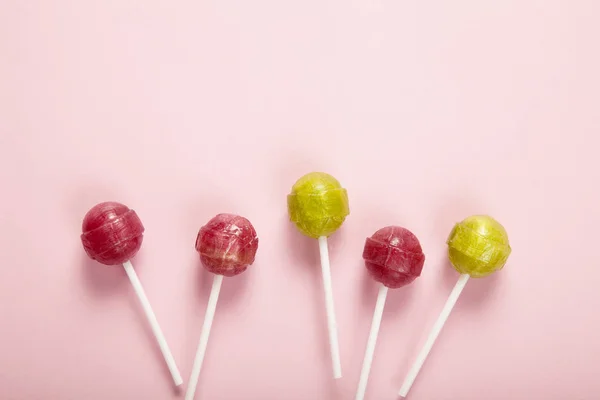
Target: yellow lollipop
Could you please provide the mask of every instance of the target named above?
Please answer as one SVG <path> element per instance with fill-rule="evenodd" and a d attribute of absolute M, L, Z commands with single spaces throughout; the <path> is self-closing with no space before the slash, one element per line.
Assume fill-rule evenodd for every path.
<path fill-rule="evenodd" d="M 332 288 L 329 257 L 328 253 L 327 238 L 340 227 L 349 213 L 349 209 L 347 192 L 333 176 L 320 172 L 313 172 L 303 176 L 293 185 L 291 193 L 287 196 L 287 202 L 290 219 L 302 233 L 310 237 L 318 239 L 319 244 L 328 328 L 329 339 L 334 379 L 342 377 Z"/>
<path fill-rule="evenodd" d="M 454 226 L 447 240 L 449 259 L 456 270 L 461 274 L 446 303 L 434 325 L 422 349 L 406 377 L 399 393 L 401 397 L 406 397 L 433 345 L 463 289 L 470 277 L 485 277 L 503 268 L 511 252 L 507 232 L 501 224 L 489 216 L 478 215 L 469 217 Z"/>
<path fill-rule="evenodd" d="M 459 273 L 469 275 L 473 277 L 484 277 L 502 268 L 506 262 L 511 252 L 507 233 L 503 226 L 494 219 L 488 216 L 472 216 L 456 224 L 451 232 L 447 241 L 449 258 L 452 264 Z"/>
<path fill-rule="evenodd" d="M 287 199 L 290 218 L 302 233 L 312 238 L 327 237 L 337 230 L 342 224 L 349 213 L 349 208 L 347 192 L 333 176 L 320 172 L 313 172 L 303 176 L 293 185 L 292 190 Z"/>

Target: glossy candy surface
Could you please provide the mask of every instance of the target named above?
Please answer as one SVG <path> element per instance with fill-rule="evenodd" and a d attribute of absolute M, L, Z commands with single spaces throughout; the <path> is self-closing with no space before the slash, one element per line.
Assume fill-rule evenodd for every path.
<path fill-rule="evenodd" d="M 404 228 L 396 226 L 388 226 L 377 231 L 371 237 L 366 239 L 363 255 L 367 269 L 373 278 L 384 285 L 390 288 L 398 288 L 410 283 L 420 276 L 424 264 L 425 258 L 421 246 L 416 236 L 411 232 Z"/>
<path fill-rule="evenodd" d="M 291 193 L 287 196 L 288 211 L 291 220 L 303 234 L 313 238 L 330 235 L 340 227 L 349 213 L 349 206 L 347 192 L 333 176 L 320 172 L 314 172 L 303 176 L 293 185 Z"/>
<path fill-rule="evenodd" d="M 258 246 L 258 238 L 255 230 L 250 221 L 243 217 L 231 214 L 218 214 L 200 229 L 196 241 L 195 248 L 200 254 L 202 264 L 210 272 L 230 277 L 244 272 L 254 261 Z"/>
<path fill-rule="evenodd" d="M 84 248 L 89 257 L 105 265 L 118 265 L 130 260 L 138 251 L 142 244 L 144 228 L 135 211 L 120 203 L 114 202 L 104 202 L 95 206 L 85 215 L 82 225 L 82 232 L 81 239 Z"/>
<path fill-rule="evenodd" d="M 474 277 L 484 277 L 502 268 L 505 264 L 511 252 L 507 232 L 501 224 L 491 217 L 478 215 L 469 217 L 454 226 L 447 241 L 449 258 L 453 266 L 459 273 L 468 274 Z"/>

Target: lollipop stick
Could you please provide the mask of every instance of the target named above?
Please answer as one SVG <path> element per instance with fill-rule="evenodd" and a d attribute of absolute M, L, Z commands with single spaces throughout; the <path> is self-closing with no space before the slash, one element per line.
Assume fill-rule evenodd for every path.
<path fill-rule="evenodd" d="M 367 383 L 371 367 L 376 343 L 380 326 L 388 290 L 387 286 L 381 285 L 378 295 L 374 313 L 373 316 L 372 323 L 362 367 L 359 383 L 355 399 L 358 400 L 362 400 L 365 395 Z"/>
<path fill-rule="evenodd" d="M 433 345 L 450 314 L 459 296 L 467 283 L 470 276 L 467 274 L 461 274 L 455 286 L 449 296 L 425 343 L 408 373 L 398 394 L 402 397 L 406 397 Z"/>
<path fill-rule="evenodd" d="M 138 297 L 161 351 L 176 386 L 182 385 L 183 381 L 174 359 L 163 334 L 156 317 L 146 296 L 140 281 L 130 261 L 126 261 L 123 266 Z"/>
<path fill-rule="evenodd" d="M 206 312 L 199 343 L 193 365 L 187 391 L 185 395 L 185 400 L 193 400 L 205 354 L 212 324 L 223 279 L 223 275 L 215 274 Z"/>
<path fill-rule="evenodd" d="M 332 285 L 331 278 L 330 263 L 328 250 L 327 237 L 323 236 L 318 238 L 322 271 L 323 282 L 325 295 L 326 315 L 327 313 L 329 339 L 333 370 L 334 379 L 342 378 L 340 356 L 337 332 L 337 327 L 334 306 Z"/>

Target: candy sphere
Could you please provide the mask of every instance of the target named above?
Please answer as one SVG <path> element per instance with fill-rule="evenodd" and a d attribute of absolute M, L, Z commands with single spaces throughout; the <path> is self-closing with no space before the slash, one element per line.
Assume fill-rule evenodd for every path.
<path fill-rule="evenodd" d="M 363 252 L 363 257 L 367 269 L 373 278 L 384 285 L 390 288 L 398 288 L 410 283 L 420 276 L 424 264 L 425 258 L 421 246 L 417 238 L 413 233 L 406 229 L 398 226 L 389 226 L 379 230 L 366 240 Z"/>
<path fill-rule="evenodd" d="M 95 206 L 85 215 L 82 225 L 82 233 L 81 238 L 83 246 L 89 257 L 105 265 L 118 265 L 130 260 L 138 251 L 142 244 L 144 228 L 135 211 L 122 204 L 115 202 L 104 202 Z"/>
<path fill-rule="evenodd" d="M 231 214 L 218 214 L 200 229 L 196 241 L 195 248 L 199 252 L 201 261 L 204 267 L 210 272 L 230 277 L 244 272 L 254 261 L 258 246 L 258 238 L 255 230 L 250 221 L 243 217 Z"/>
<path fill-rule="evenodd" d="M 447 241 L 449 259 L 456 270 L 462 274 L 468 274 L 474 277 L 484 277 L 502 268 L 505 264 L 511 252 L 507 233 L 503 226 L 490 216 L 470 216 L 454 226 Z"/>
<path fill-rule="evenodd" d="M 349 208 L 347 192 L 333 176 L 319 172 L 314 172 L 303 176 L 293 185 L 292 190 L 287 199 L 289 215 L 291 220 L 303 234 L 313 238 L 330 235 L 340 227 L 349 213 Z"/>

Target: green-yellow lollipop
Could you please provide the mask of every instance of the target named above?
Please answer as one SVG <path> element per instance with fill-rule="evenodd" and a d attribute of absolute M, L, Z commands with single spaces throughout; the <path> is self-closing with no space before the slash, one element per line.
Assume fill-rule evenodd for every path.
<path fill-rule="evenodd" d="M 483 215 L 469 217 L 454 226 L 447 241 L 449 259 L 456 270 L 462 274 L 467 274 L 473 277 L 485 277 L 502 268 L 505 264 L 511 252 L 507 232 L 501 224 L 491 217 Z"/>
<path fill-rule="evenodd" d="M 398 395 L 405 398 L 410 389 L 452 309 L 470 277 L 478 278 L 487 276 L 503 268 L 511 252 L 507 232 L 501 224 L 491 217 L 483 215 L 475 215 L 467 218 L 454 226 L 447 240 L 449 258 L 453 266 L 461 275 L 449 296 L 424 345 L 408 373 Z"/>
<path fill-rule="evenodd" d="M 318 239 L 322 272 L 331 356 L 334 379 L 342 377 L 337 332 L 337 327 L 334 308 L 329 257 L 328 252 L 327 237 L 337 230 L 342 224 L 349 213 L 349 209 L 347 192 L 333 176 L 320 172 L 312 172 L 301 177 L 293 186 L 291 192 L 287 198 L 288 210 L 290 219 L 303 234 L 312 238 Z"/>
<path fill-rule="evenodd" d="M 349 208 L 347 192 L 333 176 L 320 172 L 313 172 L 303 176 L 293 185 L 291 193 L 287 197 L 288 210 L 290 218 L 302 233 L 312 238 L 327 237 L 337 230 L 342 224 L 349 213 Z"/>

